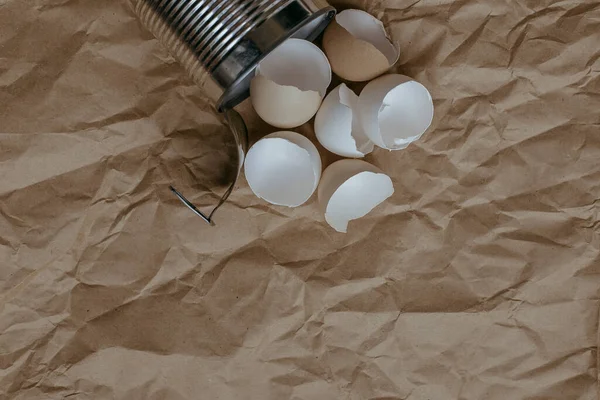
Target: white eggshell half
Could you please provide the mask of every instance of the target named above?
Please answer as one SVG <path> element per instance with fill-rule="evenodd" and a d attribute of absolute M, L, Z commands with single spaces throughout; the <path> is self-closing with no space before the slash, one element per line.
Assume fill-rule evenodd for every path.
<path fill-rule="evenodd" d="M 336 15 L 336 22 L 356 38 L 367 42 L 371 44 L 381 52 L 388 60 L 390 66 L 396 63 L 399 57 L 399 51 L 392 43 L 389 38 L 381 21 L 365 11 L 354 9 L 349 9 L 343 11 Z"/>
<path fill-rule="evenodd" d="M 357 107 L 358 103 L 358 96 L 348 88 L 345 84 L 341 84 L 332 91 L 325 99 L 315 118 L 315 131 L 317 139 L 326 149 L 335 154 L 346 157 L 355 158 L 362 158 L 373 150 L 374 145 L 365 134 L 359 120 Z"/>
<path fill-rule="evenodd" d="M 332 76 L 330 65 L 326 55 L 313 43 L 305 40 L 297 39 L 288 39 L 274 50 L 264 59 L 259 64 L 257 71 L 257 75 L 262 75 L 280 85 L 289 86 L 293 86 L 303 91 L 316 91 L 324 97 L 327 89 L 331 82 Z"/>
<path fill-rule="evenodd" d="M 289 39 L 270 53 L 265 59 L 260 62 L 250 86 L 251 101 L 258 115 L 266 122 L 276 127 L 288 129 L 302 125 L 311 119 L 317 112 L 328 87 L 331 82 L 331 68 L 325 54 L 316 46 L 310 42 L 298 39 Z"/>
<path fill-rule="evenodd" d="M 266 122 L 274 127 L 286 129 L 297 127 L 309 121 L 315 114 L 321 105 L 322 99 L 321 95 L 315 91 L 302 91 L 293 86 L 282 86 L 260 75 L 253 78 L 250 88 L 251 92 L 251 100 L 254 108 L 258 115 Z"/>
<path fill-rule="evenodd" d="M 245 165 L 245 175 L 251 189 L 257 196 L 272 204 L 293 207 L 299 206 L 307 201 L 317 188 L 321 175 L 322 166 L 320 156 L 316 148 L 309 139 L 295 132 L 277 132 L 261 139 L 251 147 L 246 156 Z"/>
<path fill-rule="evenodd" d="M 324 172 L 318 192 L 319 202 L 325 213 L 325 218 L 329 225 L 339 232 L 346 233 L 349 221 L 363 217 L 388 198 L 395 192 L 391 179 L 374 166 L 361 160 L 341 160 L 330 165 Z"/>
<path fill-rule="evenodd" d="M 429 91 L 421 84 L 404 75 L 390 74 L 378 78 L 367 84 L 359 96 L 358 105 L 361 123 L 365 133 L 376 145 L 389 150 L 399 150 L 405 148 L 414 141 L 420 138 L 429 127 L 433 119 L 434 111 L 433 102 Z"/>
<path fill-rule="evenodd" d="M 287 140 L 292 143 L 293 143 L 302 148 L 309 153 L 314 174 L 314 179 L 313 192 L 317 189 L 322 173 L 322 162 L 320 154 L 314 144 L 307 138 L 299 133 L 288 131 L 280 131 L 267 136 L 267 138 L 279 138 Z"/>

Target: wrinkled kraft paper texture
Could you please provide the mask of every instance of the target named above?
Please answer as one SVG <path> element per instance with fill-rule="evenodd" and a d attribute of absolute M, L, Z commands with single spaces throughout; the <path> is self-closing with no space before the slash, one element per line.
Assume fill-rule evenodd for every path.
<path fill-rule="evenodd" d="M 431 90 L 437 111 L 432 127 L 422 139 L 400 153 L 377 150 L 367 158 L 393 177 L 395 196 L 341 235 L 326 225 L 314 199 L 296 210 L 271 206 L 254 197 L 243 178 L 211 228 L 180 204 L 167 188 L 171 183 L 206 210 L 226 188 L 232 141 L 219 116 L 163 48 L 138 23 L 125 1 L 0 0 L 0 399 L 157 399 L 296 400 L 596 399 L 600 274 L 598 200 L 600 196 L 600 2 L 579 0 L 398 0 L 333 3 L 342 7 L 361 7 L 382 19 L 403 52 L 396 70 L 416 78 Z M 274 130 L 259 122 L 246 102 L 241 108 L 249 124 L 252 141 Z M 309 125 L 299 130 L 313 138 Z M 326 165 L 335 158 L 323 152 Z"/>

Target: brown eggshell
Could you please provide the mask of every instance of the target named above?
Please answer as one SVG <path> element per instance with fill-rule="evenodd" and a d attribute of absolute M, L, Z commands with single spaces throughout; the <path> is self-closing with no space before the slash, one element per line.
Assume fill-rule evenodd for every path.
<path fill-rule="evenodd" d="M 370 80 L 379 76 L 389 70 L 391 66 L 386 56 L 373 45 L 365 41 L 356 38 L 334 20 L 325 31 L 323 39 L 323 47 L 326 54 L 329 59 L 333 72 L 343 79 L 354 82 L 361 82 Z"/>

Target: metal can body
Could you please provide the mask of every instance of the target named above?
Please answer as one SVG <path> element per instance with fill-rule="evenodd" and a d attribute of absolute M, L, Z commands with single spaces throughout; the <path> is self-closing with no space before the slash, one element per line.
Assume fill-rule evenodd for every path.
<path fill-rule="evenodd" d="M 162 42 L 170 52 L 186 69 L 191 77 L 220 110 L 231 108 L 247 97 L 249 84 L 256 66 L 267 54 L 289 37 L 296 37 L 311 40 L 318 36 L 336 12 L 325 0 L 130 0 L 136 13 L 148 30 Z"/>

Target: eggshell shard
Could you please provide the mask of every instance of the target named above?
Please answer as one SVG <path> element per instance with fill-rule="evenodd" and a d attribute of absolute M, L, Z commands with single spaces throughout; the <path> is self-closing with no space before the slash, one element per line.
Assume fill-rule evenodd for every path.
<path fill-rule="evenodd" d="M 266 122 L 276 127 L 288 129 L 302 125 L 311 119 L 317 112 L 331 80 L 331 68 L 325 54 L 316 46 L 310 42 L 298 39 L 289 39 L 269 54 L 259 65 L 250 86 L 251 101 L 258 115 Z"/>
<path fill-rule="evenodd" d="M 409 144 L 420 138 L 432 123 L 434 112 L 433 102 L 430 94 L 424 86 L 408 77 L 401 75 L 391 74 L 380 77 L 366 85 L 359 97 L 358 106 L 361 123 L 366 136 L 378 146 L 390 150 L 398 150 L 406 148 Z"/>
<path fill-rule="evenodd" d="M 341 160 L 329 166 L 324 172 L 318 192 L 319 202 L 325 213 L 325 218 L 329 225 L 339 232 L 346 233 L 349 221 L 363 217 L 388 198 L 395 192 L 390 178 L 372 165 L 360 160 Z"/>
<path fill-rule="evenodd" d="M 321 157 L 316 147 L 309 139 L 302 135 L 295 132 L 287 131 L 280 131 L 267 136 L 267 138 L 279 138 L 287 140 L 307 151 L 310 157 L 312 168 L 313 166 L 314 180 L 313 188 L 311 194 L 317 189 L 322 173 L 322 164 Z"/>
<path fill-rule="evenodd" d="M 346 157 L 355 158 L 362 158 L 373 150 L 374 145 L 365 134 L 360 123 L 357 109 L 358 101 L 358 96 L 348 88 L 344 83 L 333 90 L 325 99 L 315 118 L 315 131 L 317 139 L 326 149 L 335 154 Z"/>
<path fill-rule="evenodd" d="M 272 204 L 293 207 L 299 206 L 307 201 L 315 191 L 319 183 L 322 166 L 319 154 L 315 146 L 306 137 L 294 132 L 277 132 L 263 138 L 251 147 L 246 157 L 245 166 L 245 175 L 251 189 L 257 196 Z"/>
<path fill-rule="evenodd" d="M 264 121 L 273 126 L 286 129 L 297 127 L 309 121 L 315 114 L 319 108 L 322 98 L 318 92 L 314 91 L 302 91 L 292 86 L 285 86 L 279 85 L 263 76 L 257 75 L 251 82 L 252 103 L 256 112 Z"/>
<path fill-rule="evenodd" d="M 350 9 L 341 12 L 336 17 L 336 22 L 355 37 L 371 44 L 384 54 L 390 64 L 393 64 L 398 61 L 399 53 L 397 49 L 390 40 L 381 21 L 365 11 L 354 9 Z"/>
<path fill-rule="evenodd" d="M 323 41 L 323 46 L 330 61 L 332 70 L 340 77 L 349 81 L 360 82 L 372 79 L 385 72 L 396 63 L 399 57 L 399 51 L 390 40 L 381 21 L 369 14 L 360 10 L 351 9 L 343 11 L 337 15 L 334 21 L 329 25 L 324 34 Z"/>

